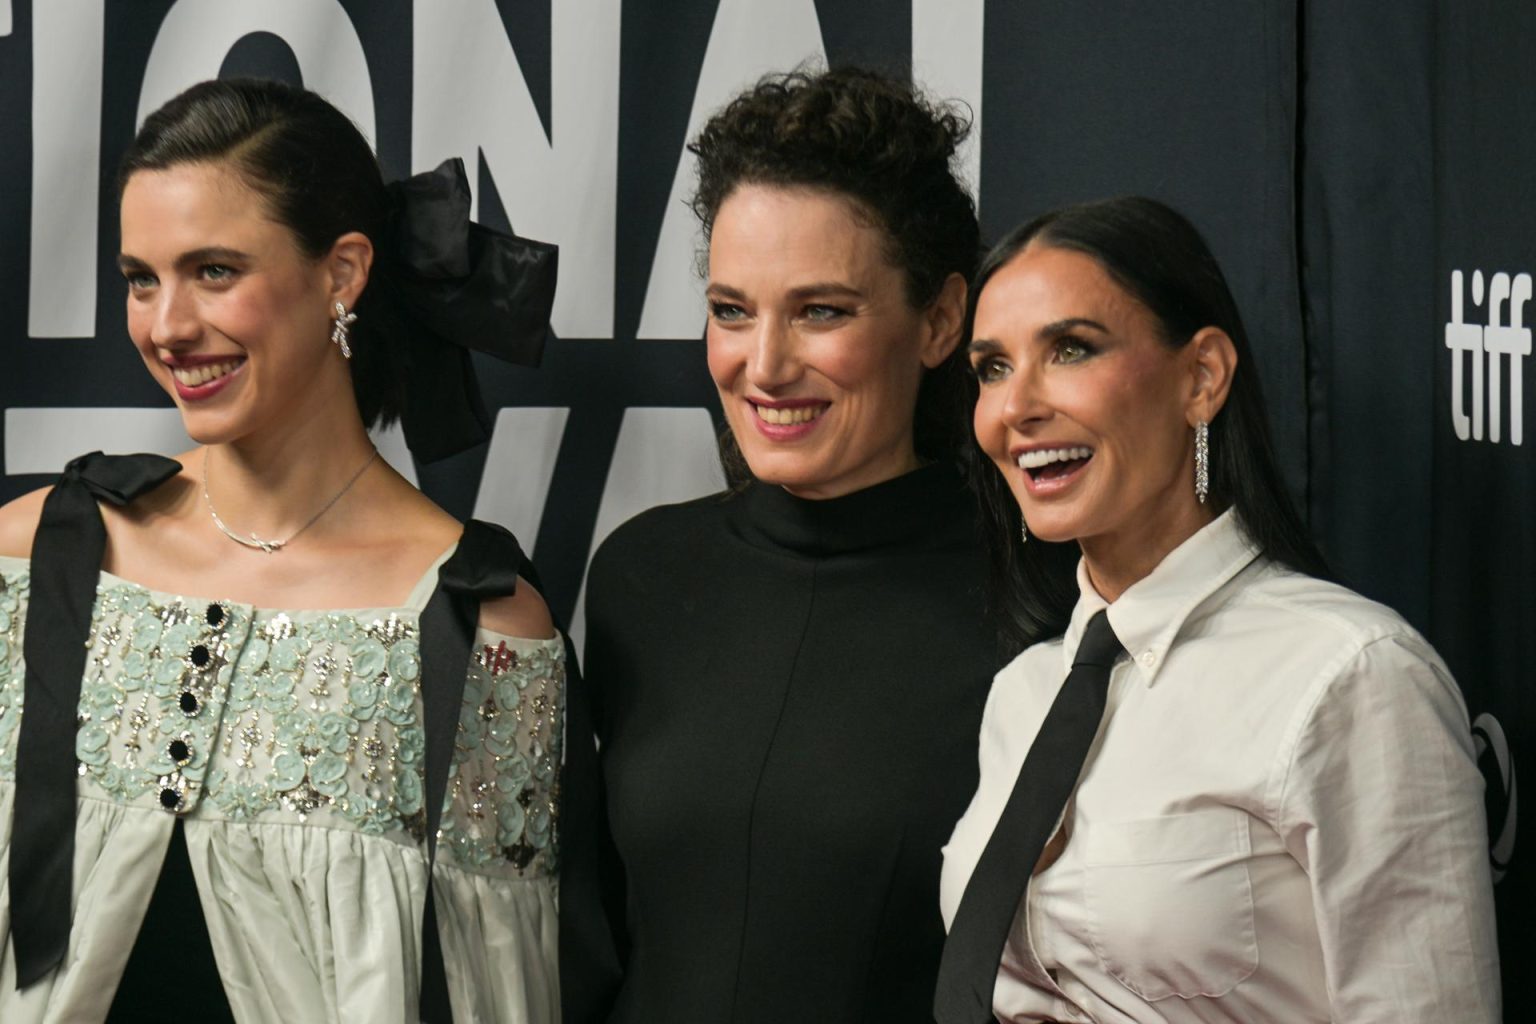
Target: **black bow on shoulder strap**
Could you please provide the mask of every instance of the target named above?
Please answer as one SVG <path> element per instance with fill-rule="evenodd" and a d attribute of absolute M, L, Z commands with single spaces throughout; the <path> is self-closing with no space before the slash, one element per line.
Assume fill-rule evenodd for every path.
<path fill-rule="evenodd" d="M 434 1023 L 451 1020 L 445 970 L 437 927 L 431 873 L 470 659 L 481 603 L 512 594 L 517 590 L 519 571 L 526 561 L 515 537 L 501 526 L 471 519 L 466 524 L 455 553 L 439 568 L 438 583 L 420 617 L 421 686 L 425 739 L 425 805 L 429 869 L 426 906 L 423 923 L 423 970 L 420 1019 Z"/>
<path fill-rule="evenodd" d="M 38 981 L 61 962 L 67 950 L 70 927 L 76 807 L 76 729 L 86 647 L 107 538 L 97 501 L 121 507 L 176 475 L 183 468 L 177 461 L 149 454 L 114 456 L 94 452 L 72 460 L 45 501 L 32 546 L 30 595 L 22 645 L 25 660 L 24 703 L 18 738 L 9 883 L 11 902 L 11 931 L 19 989 Z"/>

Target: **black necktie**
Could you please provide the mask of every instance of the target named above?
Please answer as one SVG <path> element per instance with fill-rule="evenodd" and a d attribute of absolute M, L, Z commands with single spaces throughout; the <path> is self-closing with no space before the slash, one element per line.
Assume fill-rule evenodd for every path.
<path fill-rule="evenodd" d="M 1031 875 L 1074 788 L 1104 713 L 1111 667 L 1123 649 L 1108 620 L 1106 610 L 1099 611 L 1087 625 L 1070 672 L 1050 708 L 1025 759 L 1008 800 L 967 885 L 943 950 L 935 999 L 935 1015 L 940 1024 L 993 1024 L 992 997 L 1004 945 Z"/>

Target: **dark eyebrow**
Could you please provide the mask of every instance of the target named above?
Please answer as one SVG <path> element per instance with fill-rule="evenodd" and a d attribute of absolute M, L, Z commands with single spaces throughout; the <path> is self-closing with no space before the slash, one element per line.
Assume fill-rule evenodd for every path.
<path fill-rule="evenodd" d="M 176 261 L 178 266 L 199 265 L 209 263 L 222 263 L 247 261 L 251 258 L 249 254 L 232 248 L 214 246 L 192 250 L 179 256 Z"/>
<path fill-rule="evenodd" d="M 974 339 L 967 345 L 967 353 L 973 355 L 990 355 L 1002 352 L 1002 346 L 995 341 L 988 339 Z"/>
<path fill-rule="evenodd" d="M 1087 318 L 1073 317 L 1052 322 L 1042 326 L 1037 332 L 1037 338 L 1048 341 L 1063 336 L 1081 328 L 1088 328 L 1108 335 L 1108 329 L 1098 322 Z M 976 338 L 967 345 L 967 353 L 972 354 L 995 354 L 1003 351 L 1002 346 L 994 340 L 983 338 Z"/>
<path fill-rule="evenodd" d="M 790 293 L 791 297 L 800 300 L 812 297 L 830 297 L 863 298 L 863 292 L 847 284 L 832 282 L 817 282 L 793 288 Z"/>
<path fill-rule="evenodd" d="M 192 250 L 182 254 L 176 260 L 176 266 L 181 267 L 194 266 L 210 263 L 223 263 L 249 261 L 250 255 L 242 251 L 226 247 L 214 246 Z M 124 271 L 148 270 L 148 264 L 138 258 L 126 253 L 120 253 L 117 259 L 118 267 Z"/>
<path fill-rule="evenodd" d="M 1105 334 L 1110 333 L 1104 325 L 1090 319 L 1073 317 L 1060 320 L 1042 326 L 1036 335 L 1043 339 L 1053 339 L 1069 333 L 1080 328 L 1089 328 Z"/>
<path fill-rule="evenodd" d="M 710 281 L 706 289 L 706 295 L 715 296 L 739 302 L 747 301 L 744 293 L 728 285 Z"/>

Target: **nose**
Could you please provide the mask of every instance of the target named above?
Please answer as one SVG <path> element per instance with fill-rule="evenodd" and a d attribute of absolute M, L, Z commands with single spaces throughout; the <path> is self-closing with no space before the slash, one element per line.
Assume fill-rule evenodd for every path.
<path fill-rule="evenodd" d="M 796 339 L 792 330 L 777 317 L 761 317 L 751 340 L 751 348 L 747 363 L 747 377 L 750 384 L 766 392 L 782 388 L 796 381 L 803 371 Z"/>
<path fill-rule="evenodd" d="M 1026 365 L 1015 370 L 1001 386 L 1004 390 L 1003 400 L 1000 411 L 1005 425 L 1020 430 L 1027 425 L 1049 419 L 1052 410 L 1044 398 L 1041 382 L 1035 369 Z"/>
<path fill-rule="evenodd" d="M 199 323 L 195 313 L 194 300 L 189 290 L 172 283 L 161 285 L 157 290 L 151 315 L 149 339 L 155 346 L 168 347 L 195 340 L 199 331 Z"/>

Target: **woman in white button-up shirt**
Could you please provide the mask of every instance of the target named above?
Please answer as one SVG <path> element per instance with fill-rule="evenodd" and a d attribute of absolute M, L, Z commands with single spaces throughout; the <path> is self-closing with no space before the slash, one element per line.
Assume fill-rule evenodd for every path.
<path fill-rule="evenodd" d="M 1113 668 L 1103 722 L 1058 829 L 1036 865 L 1018 865 L 1033 875 L 1003 951 L 992 1002 L 1001 1021 L 1497 1022 L 1501 1010 L 1482 792 L 1463 700 L 1451 675 L 1428 643 L 1391 610 L 1318 577 L 1325 571 L 1279 480 L 1243 327 L 1224 279 L 1203 240 L 1180 215 L 1148 199 L 1119 199 L 1056 211 L 1018 229 L 989 256 L 979 276 L 969 351 L 979 385 L 974 423 L 980 448 L 998 469 L 985 474 L 994 524 L 1032 535 L 1001 563 L 1024 581 L 1075 540 L 1077 603 L 1014 603 L 1019 622 L 1060 620 L 1064 636 L 1029 649 L 996 676 L 980 738 L 981 786 L 946 848 L 941 903 L 950 922 L 1091 616 L 1103 608 L 1128 654 Z M 1197 432 L 1208 422 L 1208 496 L 1197 495 Z"/>

